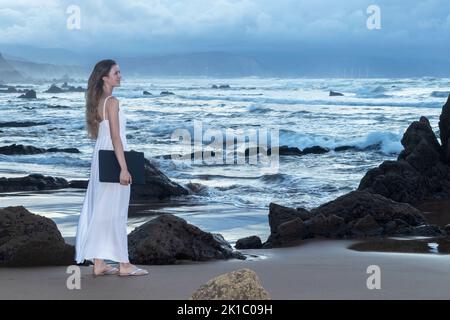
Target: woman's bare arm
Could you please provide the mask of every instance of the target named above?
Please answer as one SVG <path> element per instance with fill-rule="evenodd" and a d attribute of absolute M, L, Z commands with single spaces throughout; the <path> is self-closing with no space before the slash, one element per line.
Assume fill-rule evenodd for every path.
<path fill-rule="evenodd" d="M 125 159 L 123 146 L 122 141 L 120 136 L 120 132 L 119 115 L 118 116 L 119 108 L 119 102 L 117 98 L 113 97 L 108 99 L 106 106 L 109 123 L 111 137 L 114 148 L 115 154 L 119 163 L 121 170 L 127 170 L 127 165 Z"/>

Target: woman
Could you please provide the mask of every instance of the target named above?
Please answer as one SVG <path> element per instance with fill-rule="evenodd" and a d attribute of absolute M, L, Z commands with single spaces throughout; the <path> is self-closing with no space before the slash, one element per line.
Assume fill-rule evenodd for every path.
<path fill-rule="evenodd" d="M 89 137 L 96 140 L 91 166 L 90 177 L 79 220 L 76 238 L 76 260 L 78 264 L 86 260 L 90 260 L 94 262 L 93 272 L 95 276 L 117 274 L 127 276 L 148 274 L 148 272 L 129 263 L 127 239 L 127 221 L 130 192 L 130 186 L 132 180 L 125 161 L 124 150 L 128 151 L 125 131 L 126 127 L 126 120 L 118 100 L 111 95 L 114 87 L 120 86 L 121 76 L 119 67 L 114 60 L 102 60 L 96 64 L 89 78 L 86 96 L 86 123 Z M 99 181 L 98 153 L 100 149 L 114 151 L 121 168 L 120 177 L 120 183 L 107 183 Z M 119 269 L 105 263 L 104 259 L 119 262 Z"/>

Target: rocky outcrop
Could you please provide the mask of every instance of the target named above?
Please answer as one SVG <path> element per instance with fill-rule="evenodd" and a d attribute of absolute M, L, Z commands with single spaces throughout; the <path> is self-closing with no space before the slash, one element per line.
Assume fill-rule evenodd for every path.
<path fill-rule="evenodd" d="M 162 91 L 161 90 L 160 95 L 174 95 L 174 93 L 170 91 Z"/>
<path fill-rule="evenodd" d="M 49 89 L 46 90 L 45 93 L 56 93 L 75 92 L 84 92 L 87 90 L 80 86 L 76 87 L 68 85 L 66 81 L 62 86 L 61 88 L 56 85 L 57 84 L 52 84 Z"/>
<path fill-rule="evenodd" d="M 152 95 L 150 92 L 145 90 L 144 92 L 143 90 L 143 95 Z"/>
<path fill-rule="evenodd" d="M 27 146 L 19 144 L 20 145 L 14 144 L 12 144 L 12 145 L 0 147 L 0 154 L 11 155 L 20 155 L 39 154 L 49 152 L 53 152 L 76 153 L 80 153 L 80 151 L 76 148 L 62 148 L 64 149 L 56 148 L 51 148 L 47 149 L 43 148 L 39 148 L 32 146 Z"/>
<path fill-rule="evenodd" d="M 10 121 L 8 122 L 0 122 L 0 127 L 26 127 L 44 125 L 49 124 L 49 122 L 43 122 L 25 121 L 21 122 L 17 121 Z"/>
<path fill-rule="evenodd" d="M 332 91 L 330 91 L 329 94 L 329 96 L 344 96 L 344 94 L 338 92 Z"/>
<path fill-rule="evenodd" d="M 285 246 L 296 244 L 307 238 L 321 237 L 337 239 L 346 238 L 359 238 L 393 236 L 430 236 L 435 237 L 444 236 L 445 232 L 437 226 L 427 224 L 421 212 L 409 204 L 396 202 L 380 195 L 362 191 L 354 191 L 309 211 L 300 208 L 296 209 L 285 207 L 271 203 L 269 209 L 269 221 L 271 234 L 262 247 L 267 248 Z"/>
<path fill-rule="evenodd" d="M 1 208 L 0 211 L 0 266 L 16 267 L 29 266 L 64 265 L 70 265 L 75 263 L 74 258 L 75 251 L 73 246 L 66 244 L 55 223 L 50 219 L 37 215 L 31 213 L 22 206 Z"/>
<path fill-rule="evenodd" d="M 32 90 L 26 90 L 24 94 L 20 95 L 18 98 L 32 99 L 36 99 L 37 98 L 36 93 L 36 91 Z"/>
<path fill-rule="evenodd" d="M 190 300 L 266 300 L 270 299 L 268 292 L 264 289 L 256 273 L 252 269 L 243 268 L 215 277 L 202 286 L 191 296 Z"/>
<path fill-rule="evenodd" d="M 188 223 L 183 219 L 170 214 L 164 214 L 140 226 L 130 233 L 128 237 L 129 256 L 132 263 L 141 264 L 173 264 L 180 260 L 204 261 L 214 259 L 227 259 L 231 258 L 246 259 L 243 255 L 233 250 L 231 246 L 225 241 L 221 235 L 208 233 L 201 230 L 197 227 Z"/>
<path fill-rule="evenodd" d="M 215 84 L 210 87 L 213 89 L 229 89 L 231 88 L 230 85 L 226 84 L 216 85 Z"/>
<path fill-rule="evenodd" d="M 427 118 L 422 116 L 420 120 L 412 123 L 405 132 L 401 141 L 404 149 L 399 155 L 397 161 L 384 161 L 378 168 L 370 169 L 362 179 L 359 185 L 358 190 L 379 194 L 396 201 L 414 204 L 424 200 L 434 200 L 450 198 L 450 167 L 445 161 L 445 154 L 434 133 Z M 445 144 L 446 132 L 446 122 L 445 117 L 441 116 L 441 138 Z M 450 123 L 448 123 L 448 129 L 450 132 Z M 442 111 L 444 115 L 448 111 Z"/>
<path fill-rule="evenodd" d="M 49 176 L 45 176 L 41 174 L 32 174 L 25 177 L 10 178 L 0 177 L 0 192 L 32 191 L 45 190 L 60 189 L 69 187 L 69 183 L 63 178 L 56 178 Z"/>

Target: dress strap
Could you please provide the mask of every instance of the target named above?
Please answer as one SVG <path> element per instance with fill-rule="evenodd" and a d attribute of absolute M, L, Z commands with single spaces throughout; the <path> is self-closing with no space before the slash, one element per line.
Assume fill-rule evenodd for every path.
<path fill-rule="evenodd" d="M 106 103 L 108 99 L 108 98 L 112 97 L 112 95 L 107 97 L 106 97 L 104 101 L 103 110 L 103 120 L 105 120 L 105 109 Z"/>

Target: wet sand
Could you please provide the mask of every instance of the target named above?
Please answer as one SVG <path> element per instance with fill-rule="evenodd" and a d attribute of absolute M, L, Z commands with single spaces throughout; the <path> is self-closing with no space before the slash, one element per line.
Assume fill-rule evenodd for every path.
<path fill-rule="evenodd" d="M 450 256 L 435 254 L 420 254 L 360 252 L 346 249 L 356 241 L 316 240 L 306 242 L 300 246 L 286 248 L 241 250 L 244 254 L 257 256 L 244 261 L 240 260 L 217 261 L 194 263 L 190 262 L 177 265 L 161 265 L 141 266 L 150 270 L 150 275 L 145 277 L 121 277 L 117 276 L 91 277 L 92 267 L 80 267 L 82 275 L 80 290 L 69 290 L 66 286 L 66 267 L 4 268 L 0 268 L 0 299 L 188 299 L 199 286 L 214 276 L 244 267 L 254 270 L 273 299 L 450 299 Z M 378 265 L 381 270 L 381 289 L 368 290 L 366 283 L 369 276 L 366 269 L 371 265 Z"/>

